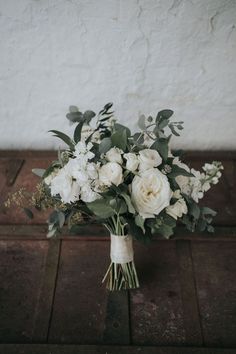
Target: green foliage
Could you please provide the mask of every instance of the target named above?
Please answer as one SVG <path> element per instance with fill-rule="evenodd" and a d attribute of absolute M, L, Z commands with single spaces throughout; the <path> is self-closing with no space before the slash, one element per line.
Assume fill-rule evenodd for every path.
<path fill-rule="evenodd" d="M 74 150 L 74 143 L 69 136 L 59 131 L 55 130 L 52 130 L 48 131 L 54 133 L 53 137 L 54 136 L 55 136 L 59 138 L 65 142 L 70 148 L 73 152 Z"/>
<path fill-rule="evenodd" d="M 45 169 L 35 168 L 36 169 L 32 169 L 32 173 L 33 173 L 37 176 L 42 178 L 44 175 L 46 170 Z"/>
<path fill-rule="evenodd" d="M 110 137 L 105 137 L 105 139 L 104 137 L 99 145 L 99 151 L 102 155 L 103 152 L 105 154 L 112 146 L 112 141 Z"/>
<path fill-rule="evenodd" d="M 98 218 L 105 219 L 111 217 L 116 213 L 112 205 L 110 205 L 110 201 L 108 199 L 102 198 L 104 199 L 98 199 L 92 202 L 86 204 L 90 211 L 92 211 Z"/>
<path fill-rule="evenodd" d="M 74 140 L 76 144 L 81 140 L 81 134 L 83 126 L 84 123 L 82 122 L 80 122 L 76 127 L 74 131 Z"/>

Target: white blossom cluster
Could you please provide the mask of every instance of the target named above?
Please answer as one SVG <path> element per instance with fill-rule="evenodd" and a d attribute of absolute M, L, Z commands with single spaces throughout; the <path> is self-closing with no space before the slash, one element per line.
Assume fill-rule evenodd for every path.
<path fill-rule="evenodd" d="M 176 181 L 181 189 L 181 192 L 191 197 L 197 203 L 199 199 L 203 198 L 205 192 L 209 190 L 212 184 L 217 184 L 222 174 L 221 171 L 224 168 L 220 162 L 213 161 L 212 164 L 206 163 L 203 167 L 203 172 L 197 171 L 193 168 L 191 169 L 185 164 L 180 161 L 179 158 L 175 158 L 174 163 L 180 167 L 185 169 L 187 172 L 191 172 L 193 175 L 193 177 L 179 176 L 176 177 Z"/>

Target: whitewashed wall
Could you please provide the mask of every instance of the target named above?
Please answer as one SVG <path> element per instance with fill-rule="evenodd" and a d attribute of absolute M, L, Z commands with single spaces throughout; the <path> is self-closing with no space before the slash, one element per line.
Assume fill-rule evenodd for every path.
<path fill-rule="evenodd" d="M 60 0 L 0 0 L 0 148 L 56 148 L 59 142 L 46 133 L 48 129 L 71 130 L 65 115 L 70 104 L 78 105 L 81 110 L 89 108 L 96 111 L 109 101 L 114 102 L 117 115 L 120 119 L 134 127 L 138 113 L 154 113 L 163 108 L 170 108 L 174 110 L 176 120 L 185 120 L 185 129 L 181 139 L 175 138 L 174 146 L 196 149 L 227 149 L 236 148 L 236 27 L 236 0 Z"/>

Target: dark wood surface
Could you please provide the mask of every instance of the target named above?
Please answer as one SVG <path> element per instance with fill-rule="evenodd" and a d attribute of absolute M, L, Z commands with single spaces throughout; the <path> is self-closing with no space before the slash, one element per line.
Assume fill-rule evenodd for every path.
<path fill-rule="evenodd" d="M 236 189 L 235 185 L 236 169 L 236 153 L 232 152 L 194 152 L 186 154 L 186 159 L 193 166 L 199 168 L 203 161 L 222 160 L 225 167 L 223 177 L 218 185 L 214 186 L 203 202 L 217 210 L 218 214 L 215 220 L 216 235 L 193 235 L 179 228 L 174 238 L 170 240 L 156 239 L 151 245 L 146 246 L 135 242 L 135 259 L 141 284 L 140 289 L 128 292 L 109 293 L 100 282 L 109 263 L 109 239 L 103 228 L 84 228 L 79 235 L 68 235 L 67 231 L 57 240 L 46 240 L 46 222 L 47 214 L 36 213 L 34 220 L 29 220 L 21 210 L 14 208 L 9 210 L 4 207 L 3 203 L 9 193 L 23 186 L 32 191 L 38 180 L 31 172 L 32 168 L 44 168 L 57 155 L 53 152 L 1 152 L 0 158 L 0 353 L 39 353 L 148 353 L 184 353 L 236 353 Z"/>

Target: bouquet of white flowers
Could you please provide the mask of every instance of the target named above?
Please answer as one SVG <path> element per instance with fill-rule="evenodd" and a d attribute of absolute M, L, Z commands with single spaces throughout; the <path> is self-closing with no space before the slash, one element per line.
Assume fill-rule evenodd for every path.
<path fill-rule="evenodd" d="M 37 208 L 55 207 L 53 211 L 48 220 L 49 228 L 48 237 L 56 236 L 65 223 L 70 228 L 77 224 L 96 223 L 103 224 L 109 231 L 111 238 L 111 263 L 102 281 L 107 281 L 108 290 L 130 289 L 139 287 L 139 282 L 134 263 L 133 238 L 146 242 L 150 241 L 154 234 L 161 234 L 168 239 L 173 233 L 177 221 L 185 225 L 188 230 L 215 231 L 210 224 L 215 213 L 211 208 L 197 206 L 198 201 L 210 187 L 218 182 L 223 168 L 221 163 L 215 161 L 211 164 L 205 164 L 201 173 L 189 167 L 180 160 L 180 153 L 171 151 L 169 145 L 172 134 L 179 135 L 183 122 L 170 122 L 173 111 L 165 109 L 159 112 L 155 118 L 151 117 L 140 116 L 138 123 L 140 131 L 132 134 L 129 128 L 116 122 L 111 109 L 113 104 L 109 103 L 97 115 L 92 111 L 80 112 L 78 108 L 74 106 L 70 107 L 70 111 L 67 115 L 68 120 L 76 125 L 73 138 L 55 130 L 50 131 L 57 137 L 61 139 L 67 144 L 68 148 L 58 153 L 58 160 L 53 162 L 47 170 L 32 170 L 43 178 L 33 198 L 34 204 Z M 169 136 L 165 133 L 169 130 Z"/>

